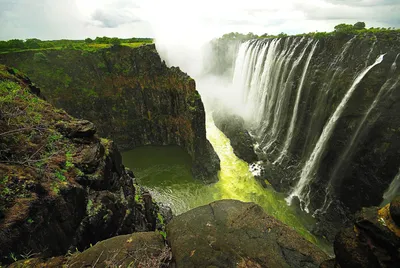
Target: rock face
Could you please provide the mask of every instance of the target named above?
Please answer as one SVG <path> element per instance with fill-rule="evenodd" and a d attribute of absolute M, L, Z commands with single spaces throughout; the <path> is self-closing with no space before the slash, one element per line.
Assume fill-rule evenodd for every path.
<path fill-rule="evenodd" d="M 81 253 L 77 252 L 68 257 L 59 257 L 48 259 L 37 258 L 19 261 L 9 266 L 9 268 L 40 268 L 45 267 L 49 268 L 66 267 L 74 268 L 87 267 L 139 267 L 149 267 L 156 268 L 161 267 L 170 261 L 171 257 L 169 248 L 165 246 L 164 240 L 160 233 L 150 232 L 138 233 L 114 237 L 98 243 L 92 247 L 86 250 Z"/>
<path fill-rule="evenodd" d="M 148 233 L 136 233 L 128 235 L 114 237 L 112 238 L 98 243 L 94 246 L 81 253 L 75 254 L 67 260 L 67 266 L 72 268 L 89 267 L 161 267 L 161 263 L 168 261 L 170 257 L 170 253 L 168 249 L 165 245 L 163 237 L 158 233 L 146 232 Z"/>
<path fill-rule="evenodd" d="M 376 33 L 361 33 L 357 35 L 331 35 L 314 39 L 310 36 L 269 39 L 257 39 L 243 45 L 237 54 L 240 58 L 237 63 L 238 69 L 231 80 L 244 83 L 240 85 L 234 85 L 235 89 L 244 89 L 240 93 L 247 101 L 240 110 L 246 110 L 246 123 L 259 145 L 259 157 L 274 165 L 273 173 L 278 175 L 267 178 L 274 188 L 300 199 L 302 207 L 317 215 L 320 219 L 321 223 L 319 232 L 332 240 L 336 229 L 363 207 L 376 206 L 382 202 L 382 196 L 398 172 L 400 160 L 400 101 L 400 70 L 399 66 L 400 36 L 399 31 L 384 31 Z M 222 63 L 229 63 L 227 70 L 234 61 L 220 61 Z M 332 221 L 338 226 L 325 224 Z M 382 62 L 377 61 L 383 55 Z M 379 63 L 369 69 L 375 62 Z"/>
<path fill-rule="evenodd" d="M 15 67 L 27 74 L 36 83 L 40 86 L 45 97 L 55 106 L 64 109 L 73 116 L 86 119 L 94 122 L 100 135 L 113 139 L 120 148 L 126 150 L 145 145 L 178 145 L 185 149 L 193 159 L 193 173 L 195 177 L 206 182 L 212 182 L 217 181 L 217 172 L 219 168 L 219 160 L 211 145 L 206 139 L 204 107 L 200 96 L 195 87 L 195 81 L 177 68 L 168 68 L 157 53 L 153 44 L 136 48 L 132 48 L 121 46 L 92 52 L 66 49 L 60 50 L 36 52 L 32 51 L 4 54 L 0 55 L 0 63 Z M 44 54 L 40 57 L 34 57 L 38 53 Z"/>
<path fill-rule="evenodd" d="M 140 231 L 154 231 L 157 224 L 157 205 L 152 202 L 149 193 L 143 199 L 139 188 L 134 182 L 133 174 L 124 168 L 120 154 L 112 141 L 98 138 L 94 125 L 88 121 L 75 119 L 62 110 L 58 110 L 40 98 L 40 90 L 32 84 L 28 78 L 4 66 L 0 66 L 0 262 L 9 262 L 27 255 L 53 256 L 65 254 L 68 250 L 85 249 L 90 245 L 113 236 Z"/>
<path fill-rule="evenodd" d="M 252 203 L 245 203 L 233 200 L 222 200 L 192 210 L 174 218 L 167 227 L 167 239 L 171 246 L 176 267 L 269 267 L 319 267 L 319 264 L 329 257 L 314 245 L 307 241 L 289 227 L 264 213 L 261 207 Z"/>
<path fill-rule="evenodd" d="M 395 222 L 392 213 L 392 206 L 396 206 L 396 200 L 382 208 L 373 207 L 369 208 L 365 208 L 357 215 L 353 227 L 342 230 L 335 239 L 334 247 L 336 258 L 336 267 L 358 267 L 363 268 L 388 267 L 399 267 L 400 261 L 400 226 Z"/>
<path fill-rule="evenodd" d="M 256 162 L 258 159 L 253 147 L 254 142 L 248 131 L 246 129 L 244 125 L 244 120 L 239 116 L 230 114 L 226 111 L 215 112 L 214 110 L 213 116 L 214 122 L 217 127 L 230 139 L 231 145 L 234 151 L 235 155 L 248 163 Z"/>

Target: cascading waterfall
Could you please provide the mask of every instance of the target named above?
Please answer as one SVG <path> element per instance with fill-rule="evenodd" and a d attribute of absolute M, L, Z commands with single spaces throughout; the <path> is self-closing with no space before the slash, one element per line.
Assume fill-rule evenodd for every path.
<path fill-rule="evenodd" d="M 370 116 L 371 112 L 375 109 L 377 105 L 381 100 L 383 98 L 389 95 L 393 89 L 397 87 L 398 81 L 393 79 L 389 79 L 381 88 L 377 96 L 373 102 L 364 116 L 354 134 L 353 134 L 348 146 L 347 146 L 345 150 L 341 155 L 340 160 L 336 163 L 327 185 L 325 199 L 322 207 L 316 210 L 314 214 L 320 213 L 324 213 L 329 207 L 332 202 L 333 188 L 336 185 L 341 181 L 338 178 L 340 169 L 344 163 L 344 162 L 348 160 L 354 146 L 360 135 L 361 131 L 365 128 L 367 120 Z M 377 121 L 377 117 L 372 120 Z"/>
<path fill-rule="evenodd" d="M 325 212 L 334 200 L 345 201 L 344 206 L 358 206 L 364 202 L 373 205 L 378 197 L 373 193 L 373 204 L 369 200 L 368 191 L 374 191 L 369 185 L 379 185 L 392 178 L 393 170 L 385 170 L 384 162 L 396 158 L 390 157 L 398 151 L 396 142 L 389 143 L 385 137 L 394 138 L 397 133 L 396 122 L 398 90 L 400 86 L 400 74 L 396 64 L 400 54 L 390 51 L 386 54 L 376 53 L 386 49 L 379 40 L 371 42 L 371 39 L 360 40 L 357 36 L 347 40 L 339 39 L 324 39 L 320 40 L 304 37 L 288 37 L 284 38 L 250 40 L 242 44 L 236 59 L 233 81 L 234 92 L 242 97 L 242 107 L 246 112 L 242 115 L 251 134 L 255 141 L 255 148 L 266 160 L 265 165 L 272 168 L 271 173 L 267 172 L 266 179 L 272 180 L 271 184 L 283 190 L 290 189 L 286 200 L 289 204 L 295 198 L 299 198 L 303 211 L 316 213 Z M 347 191 L 343 186 L 348 183 L 353 187 L 363 187 L 354 197 L 341 195 Z M 388 124 L 387 118 L 394 118 L 393 122 Z M 387 59 L 395 60 L 390 65 Z M 355 179 L 342 183 L 349 178 Z M 366 152 L 369 157 L 362 157 Z M 380 170 L 374 169 L 378 165 Z"/>
<path fill-rule="evenodd" d="M 314 53 L 317 46 L 318 42 L 315 42 L 309 55 L 302 74 L 299 86 L 297 90 L 297 94 L 294 109 L 292 114 L 292 118 L 290 124 L 283 150 L 278 158 L 274 163 L 275 164 L 282 161 L 283 157 L 287 154 L 291 141 L 292 141 L 293 133 L 295 125 L 297 119 L 300 100 L 301 95 L 309 65 L 312 57 Z"/>
<path fill-rule="evenodd" d="M 384 199 L 381 205 L 383 205 L 382 206 L 387 204 L 395 197 L 400 194 L 400 168 L 398 173 L 393 180 L 386 191 L 385 192 L 383 196 L 383 200 Z"/>
<path fill-rule="evenodd" d="M 309 184 L 313 179 L 316 168 L 320 162 L 323 153 L 327 142 L 330 138 L 338 120 L 345 108 L 347 103 L 360 82 L 369 71 L 375 66 L 379 64 L 383 61 L 384 55 L 380 55 L 373 64 L 368 67 L 361 72 L 356 78 L 339 105 L 334 113 L 324 128 L 314 149 L 310 157 L 307 161 L 302 170 L 299 181 L 287 198 L 288 203 L 290 203 L 294 197 L 298 197 L 304 205 L 304 210 L 309 213 L 310 195 L 310 189 Z"/>

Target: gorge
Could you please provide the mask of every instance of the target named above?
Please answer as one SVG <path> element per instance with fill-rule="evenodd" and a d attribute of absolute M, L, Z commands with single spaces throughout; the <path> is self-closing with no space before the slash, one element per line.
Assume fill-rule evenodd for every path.
<path fill-rule="evenodd" d="M 397 227 L 392 229 L 389 207 L 398 208 L 394 200 L 399 191 L 400 135 L 400 107 L 399 32 L 351 35 L 270 37 L 228 42 L 224 54 L 210 53 L 214 59 L 205 72 L 192 78 L 177 67 L 168 67 L 158 53 L 154 44 L 132 47 L 117 45 L 95 50 L 73 49 L 26 50 L 0 54 L 0 63 L 14 68 L 2 67 L 2 82 L 11 80 L 20 85 L 26 86 L 40 98 L 80 119 L 76 119 L 46 104 L 42 114 L 29 123 L 47 126 L 64 147 L 62 156 L 49 166 L 61 185 L 79 192 L 76 202 L 83 209 L 66 234 L 75 239 L 48 253 L 46 257 L 61 255 L 76 244 L 81 251 L 104 239 L 139 231 L 150 232 L 158 230 L 172 248 L 172 253 L 181 267 L 196 267 L 209 244 L 212 249 L 209 265 L 234 265 L 228 254 L 241 250 L 227 238 L 216 231 L 232 233 L 242 241 L 264 239 L 259 248 L 269 248 L 277 258 L 276 267 L 297 267 L 304 261 L 315 267 L 329 258 L 321 249 L 332 256 L 331 245 L 340 229 L 354 224 L 363 235 L 372 230 L 364 222 L 380 225 L 372 215 L 380 215 L 390 230 L 397 234 Z M 33 227 L 40 219 L 27 217 L 14 220 L 7 209 L 17 204 L 26 204 L 22 196 L 0 208 L 0 223 L 10 228 Z M 269 251 L 259 259 L 251 253 L 252 244 L 233 259 L 240 267 L 271 267 Z M 0 187 L 18 184 L 13 179 L 18 177 L 6 163 L 13 154 L 9 152 L 2 156 L 0 167 L 6 174 Z M 59 200 L 58 192 L 46 185 L 44 193 L 39 186 L 27 188 L 35 196 L 47 195 L 62 203 L 69 198 L 68 194 Z M 347 239 L 355 235 L 346 229 L 335 243 L 350 251 Z M 381 210 L 373 209 L 359 217 L 353 215 L 363 207 L 378 206 L 385 206 Z M 186 252 L 193 237 L 199 238 L 204 251 L 193 248 Z M 26 144 L 34 144 L 36 150 L 43 150 L 35 141 L 41 133 L 27 136 Z M 16 241 L 0 255 L 15 252 L 22 256 Z M 125 242 L 148 239 L 139 235 L 123 238 Z M 162 247 L 163 243 L 154 234 L 149 240 Z M 39 246 L 33 249 L 44 251 L 45 245 L 39 236 Z M 171 207 L 174 218 L 168 226 L 170 214 L 164 205 Z M 64 228 L 63 217 L 52 220 Z M 195 228 L 201 229 L 205 240 L 194 232 Z M 221 94 L 219 84 L 224 84 L 227 94 Z M 319 249 L 299 236 L 293 230 L 315 244 Z M 38 156 L 35 150 L 28 150 L 31 157 Z M 4 129 L 9 126 L 0 113 Z M 85 262 L 84 252 L 76 258 Z M 96 133 L 116 142 L 100 139 Z M 257 203 L 252 205 L 226 199 Z M 116 145 L 123 151 L 121 160 Z M 7 83 L 3 93 L 11 89 Z M 336 259 L 343 264 L 348 259 Z M 100 232 L 90 232 L 90 227 Z M 19 72 L 27 73 L 29 79 Z"/>

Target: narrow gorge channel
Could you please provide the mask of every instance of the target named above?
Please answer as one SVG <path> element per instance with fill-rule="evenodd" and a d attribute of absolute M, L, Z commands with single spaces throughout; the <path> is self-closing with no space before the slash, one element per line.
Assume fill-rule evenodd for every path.
<path fill-rule="evenodd" d="M 255 179 L 247 163 L 237 157 L 234 153 L 229 140 L 215 125 L 209 115 L 207 122 L 207 137 L 213 146 L 221 161 L 221 169 L 218 182 L 211 185 L 205 185 L 193 179 L 190 169 L 191 165 L 190 157 L 183 150 L 175 146 L 161 147 L 150 146 L 142 147 L 122 153 L 124 165 L 132 169 L 140 185 L 150 192 L 156 201 L 171 207 L 174 215 L 179 215 L 194 208 L 205 205 L 217 200 L 232 199 L 259 204 L 268 214 L 273 216 L 290 226 L 310 241 L 314 243 L 327 252 L 331 254 L 331 248 L 325 240 L 316 237 L 309 232 L 316 222 L 311 216 L 301 212 L 292 207 L 287 205 L 284 195 L 275 191 L 271 188 L 264 188 Z"/>

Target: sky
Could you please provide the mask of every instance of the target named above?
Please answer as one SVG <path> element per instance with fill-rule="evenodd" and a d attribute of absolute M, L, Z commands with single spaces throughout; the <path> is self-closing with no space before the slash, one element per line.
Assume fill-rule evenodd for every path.
<path fill-rule="evenodd" d="M 229 32 L 252 32 L 258 34 L 276 34 L 283 32 L 291 34 L 315 31 L 331 31 L 335 25 L 344 22 L 353 24 L 358 21 L 365 21 L 369 27 L 400 27 L 400 0 L 241 0 L 203 0 L 199 1 L 181 0 L 0 0 L 0 40 L 35 38 L 46 40 L 57 39 L 83 39 L 87 37 L 105 36 L 126 37 L 153 37 L 177 43 L 189 40 L 194 44 L 217 37 Z"/>

